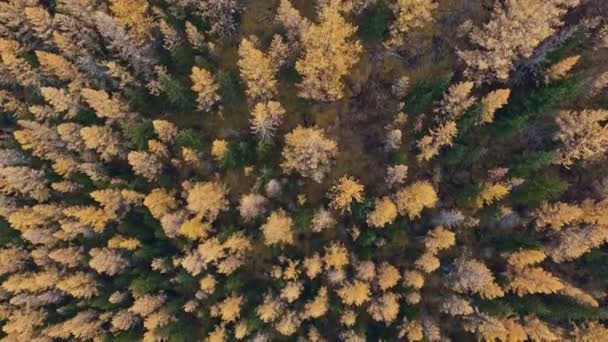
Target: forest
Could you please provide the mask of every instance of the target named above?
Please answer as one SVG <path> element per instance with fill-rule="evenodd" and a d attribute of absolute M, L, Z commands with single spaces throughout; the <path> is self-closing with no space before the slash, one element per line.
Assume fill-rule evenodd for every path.
<path fill-rule="evenodd" d="M 608 0 L 0 0 L 0 342 L 92 341 L 96 342 L 287 341 L 606 342 L 608 337 Z"/>

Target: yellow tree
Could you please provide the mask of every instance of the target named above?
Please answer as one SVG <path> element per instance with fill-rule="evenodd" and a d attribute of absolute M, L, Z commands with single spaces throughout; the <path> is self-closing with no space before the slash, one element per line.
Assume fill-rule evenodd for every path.
<path fill-rule="evenodd" d="M 118 21 L 123 25 L 132 30 L 137 38 L 143 39 L 151 34 L 151 30 L 154 24 L 154 19 L 147 14 L 148 10 L 148 2 L 144 0 L 110 0 L 110 9 Z"/>
<path fill-rule="evenodd" d="M 563 289 L 564 285 L 561 280 L 539 267 L 527 267 L 510 275 L 510 281 L 506 288 L 520 297 L 529 294 L 535 294 L 539 293 L 544 294 L 550 294 L 555 293 Z"/>
<path fill-rule="evenodd" d="M 260 228 L 262 231 L 264 238 L 264 243 L 269 246 L 277 244 L 278 245 L 288 245 L 293 244 L 293 220 L 284 210 L 280 209 L 279 210 L 272 212 L 265 223 Z"/>
<path fill-rule="evenodd" d="M 427 181 L 418 181 L 401 190 L 396 195 L 396 203 L 398 210 L 401 215 L 406 215 L 411 219 L 415 219 L 419 217 L 424 208 L 431 208 L 435 206 L 438 200 L 437 195 L 432 185 Z"/>
<path fill-rule="evenodd" d="M 329 0 L 320 9 L 318 15 L 320 23 L 307 26 L 302 32 L 301 39 L 305 54 L 296 63 L 296 70 L 302 75 L 303 79 L 299 85 L 301 97 L 308 98 L 319 101 L 333 101 L 343 97 L 344 87 L 341 79 L 348 74 L 350 68 L 358 62 L 362 49 L 361 44 L 357 41 L 351 41 L 351 36 L 356 32 L 356 27 L 346 22 L 340 13 L 343 5 L 342 0 Z"/>
<path fill-rule="evenodd" d="M 276 87 L 277 81 L 274 74 L 277 70 L 276 66 L 272 64 L 272 60 L 256 47 L 254 41 L 243 37 L 238 50 L 239 60 L 237 64 L 239 67 L 242 79 L 244 80 L 247 87 L 246 92 L 248 97 L 254 101 L 267 101 L 276 95 Z"/>
<path fill-rule="evenodd" d="M 554 33 L 557 28 L 563 24 L 561 18 L 570 8 L 579 4 L 578 0 L 509 0 L 502 2 L 496 2 L 491 20 L 481 27 L 472 27 L 469 34 L 470 41 L 475 45 L 475 49 L 458 51 L 459 55 L 468 68 L 464 73 L 479 81 L 483 81 L 496 79 L 503 80 L 507 79 L 517 58 L 529 58 L 539 44 Z"/>
<path fill-rule="evenodd" d="M 319 183 L 320 183 L 328 172 L 337 154 L 337 146 L 336 142 L 326 137 L 322 129 L 316 128 L 304 128 L 299 126 L 285 136 L 285 145 L 282 152 L 283 160 L 281 166 L 286 173 L 298 172 L 301 176 L 310 178 Z"/>
<path fill-rule="evenodd" d="M 279 102 L 273 101 L 269 101 L 267 102 L 261 102 L 256 104 L 251 114 L 250 122 L 252 131 L 256 134 L 261 141 L 267 143 L 271 141 L 279 125 L 282 123 L 285 111 Z"/>
<path fill-rule="evenodd" d="M 220 100 L 220 96 L 217 93 L 219 86 L 214 79 L 211 73 L 204 69 L 194 66 L 193 65 L 190 77 L 192 82 L 192 89 L 197 95 L 198 110 L 205 112 L 210 111 L 213 105 Z"/>
<path fill-rule="evenodd" d="M 425 247 L 428 252 L 436 254 L 438 252 L 442 250 L 448 249 L 454 245 L 456 241 L 454 233 L 446 229 L 441 226 L 439 226 L 429 231 L 426 236 L 424 241 Z"/>
<path fill-rule="evenodd" d="M 387 43 L 388 46 L 395 47 L 399 47 L 403 45 L 405 35 L 409 34 L 414 30 L 419 29 L 425 26 L 429 23 L 433 21 L 433 12 L 439 5 L 433 0 L 398 0 L 393 4 L 392 9 L 396 19 L 392 24 L 390 30 L 390 38 Z"/>
<path fill-rule="evenodd" d="M 228 201 L 226 198 L 227 190 L 223 184 L 216 182 L 195 183 L 188 191 L 187 201 L 189 210 L 199 216 L 203 217 L 212 222 L 216 219 L 220 212 L 227 209 L 228 205 Z"/>
<path fill-rule="evenodd" d="M 397 208 L 393 201 L 388 197 L 384 197 L 382 198 L 377 198 L 375 202 L 374 210 L 369 213 L 367 219 L 367 223 L 371 226 L 375 228 L 383 228 L 385 225 L 393 223 L 396 218 L 398 213 Z"/>
<path fill-rule="evenodd" d="M 358 280 L 353 281 L 355 282 L 347 283 L 338 290 L 338 294 L 344 304 L 349 305 L 360 306 L 369 300 L 371 293 L 370 289 L 369 284 Z"/>
<path fill-rule="evenodd" d="M 489 123 L 493 122 L 495 112 L 506 104 L 510 95 L 510 89 L 498 89 L 487 94 L 481 101 L 482 108 L 481 119 L 482 123 Z"/>
<path fill-rule="evenodd" d="M 344 211 L 351 212 L 351 205 L 353 201 L 361 203 L 363 199 L 364 186 L 360 184 L 357 180 L 350 176 L 342 176 L 330 190 L 329 196 L 331 199 L 330 207 L 343 213 Z"/>
<path fill-rule="evenodd" d="M 566 166 L 570 166 L 577 160 L 587 160 L 596 158 L 602 156 L 608 149 L 608 126 L 602 123 L 608 120 L 608 110 L 584 110 L 580 111 L 561 111 L 557 113 L 556 121 L 559 127 L 559 131 L 555 136 L 556 140 L 561 144 L 558 150 L 557 163 Z"/>

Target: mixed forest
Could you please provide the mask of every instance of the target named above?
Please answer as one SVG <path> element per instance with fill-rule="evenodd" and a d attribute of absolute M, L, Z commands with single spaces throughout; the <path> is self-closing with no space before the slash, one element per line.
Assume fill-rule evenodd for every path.
<path fill-rule="evenodd" d="M 608 0 L 0 0 L 0 342 L 104 341 L 348 341 L 565 341 L 608 342 Z"/>

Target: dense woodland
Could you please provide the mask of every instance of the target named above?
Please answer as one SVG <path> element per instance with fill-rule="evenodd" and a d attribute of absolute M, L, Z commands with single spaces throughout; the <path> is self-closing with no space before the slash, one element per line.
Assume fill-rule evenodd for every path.
<path fill-rule="evenodd" d="M 0 341 L 327 341 L 608 341 L 608 171 L 608 0 L 0 0 Z"/>

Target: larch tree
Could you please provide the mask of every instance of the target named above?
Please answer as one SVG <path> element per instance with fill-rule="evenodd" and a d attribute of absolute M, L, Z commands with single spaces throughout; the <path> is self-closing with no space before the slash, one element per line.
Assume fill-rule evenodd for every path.
<path fill-rule="evenodd" d="M 438 200 L 438 198 L 434 188 L 428 181 L 417 181 L 396 193 L 396 203 L 399 214 L 408 216 L 411 219 L 415 219 L 419 217 L 424 208 L 431 208 L 435 206 Z"/>
<path fill-rule="evenodd" d="M 506 80 L 516 61 L 520 58 L 527 58 L 531 56 L 537 46 L 544 40 L 553 34 L 563 24 L 562 17 L 569 9 L 578 5 L 579 0 L 510 0 L 503 2 L 496 2 L 490 21 L 480 27 L 471 27 L 469 38 L 475 48 L 468 50 L 460 50 L 458 54 L 467 67 L 465 74 L 478 81 Z"/>
<path fill-rule="evenodd" d="M 273 101 L 269 101 L 267 102 L 260 102 L 256 104 L 251 114 L 250 122 L 252 130 L 260 140 L 265 143 L 271 142 L 275 134 L 277 129 L 283 121 L 285 111 L 279 102 Z"/>
<path fill-rule="evenodd" d="M 375 200 L 374 210 L 369 213 L 367 219 L 367 223 L 371 226 L 375 228 L 382 228 L 389 224 L 393 223 L 397 217 L 398 213 L 397 208 L 393 201 L 388 197 L 382 197 Z"/>
<path fill-rule="evenodd" d="M 604 123 L 608 118 L 608 110 L 584 110 L 580 111 L 559 111 L 555 119 L 559 129 L 555 136 L 555 140 L 559 142 L 558 154 L 556 162 L 567 167 L 571 165 L 578 160 L 588 160 L 596 158 L 604 154 L 608 149 L 608 126 Z"/>
<path fill-rule="evenodd" d="M 226 196 L 227 190 L 223 184 L 216 182 L 195 183 L 192 188 L 188 190 L 187 202 L 188 204 L 187 208 L 192 212 L 201 217 L 203 217 L 212 222 L 216 219 L 220 212 L 227 209 L 228 203 Z"/>
<path fill-rule="evenodd" d="M 351 39 L 357 28 L 345 21 L 341 14 L 343 4 L 343 0 L 330 0 L 318 10 L 319 23 L 307 26 L 300 35 L 304 51 L 303 55 L 296 63 L 296 69 L 303 77 L 302 82 L 298 85 L 300 90 L 299 96 L 319 101 L 336 101 L 344 96 L 343 78 L 347 75 L 351 67 L 358 62 L 363 48 L 360 43 Z"/>
<path fill-rule="evenodd" d="M 294 243 L 293 228 L 293 220 L 284 210 L 280 209 L 279 210 L 272 212 L 264 224 L 260 228 L 262 231 L 264 238 L 264 243 L 269 246 L 274 245 L 289 245 Z"/>
<path fill-rule="evenodd" d="M 255 40 L 243 38 L 240 43 L 238 51 L 239 59 L 238 64 L 242 78 L 247 86 L 246 92 L 248 97 L 254 101 L 268 101 L 276 95 L 276 88 L 277 82 L 275 74 L 279 67 L 272 64 L 272 60 L 265 54 L 256 47 Z"/>
<path fill-rule="evenodd" d="M 482 123 L 490 123 L 494 121 L 494 116 L 497 110 L 503 107 L 508 101 L 510 94 L 510 89 L 497 89 L 487 94 L 486 96 L 482 98 L 481 103 L 482 108 L 481 119 Z"/>
<path fill-rule="evenodd" d="M 304 128 L 299 126 L 285 136 L 285 145 L 282 152 L 283 160 L 281 166 L 286 173 L 298 172 L 303 177 L 310 178 L 319 183 L 323 180 L 335 158 L 337 153 L 337 146 L 336 142 L 326 137 L 322 129 L 316 128 Z"/>
<path fill-rule="evenodd" d="M 433 15 L 438 5 L 435 0 L 398 0 L 392 5 L 392 9 L 395 19 L 390 28 L 390 37 L 386 44 L 386 46 L 400 48 L 404 43 L 404 36 L 411 34 L 413 30 L 418 30 L 424 27 L 433 21 Z"/>
<path fill-rule="evenodd" d="M 330 190 L 329 196 L 331 199 L 330 207 L 343 213 L 346 212 L 350 212 L 353 201 L 359 203 L 363 201 L 364 186 L 352 177 L 345 175 L 347 176 L 342 176 Z"/>
<path fill-rule="evenodd" d="M 198 109 L 203 112 L 207 112 L 211 110 L 213 105 L 221 99 L 218 93 L 219 86 L 216 82 L 211 73 L 205 69 L 194 66 L 193 65 L 190 77 L 192 84 L 191 88 L 197 95 Z"/>

